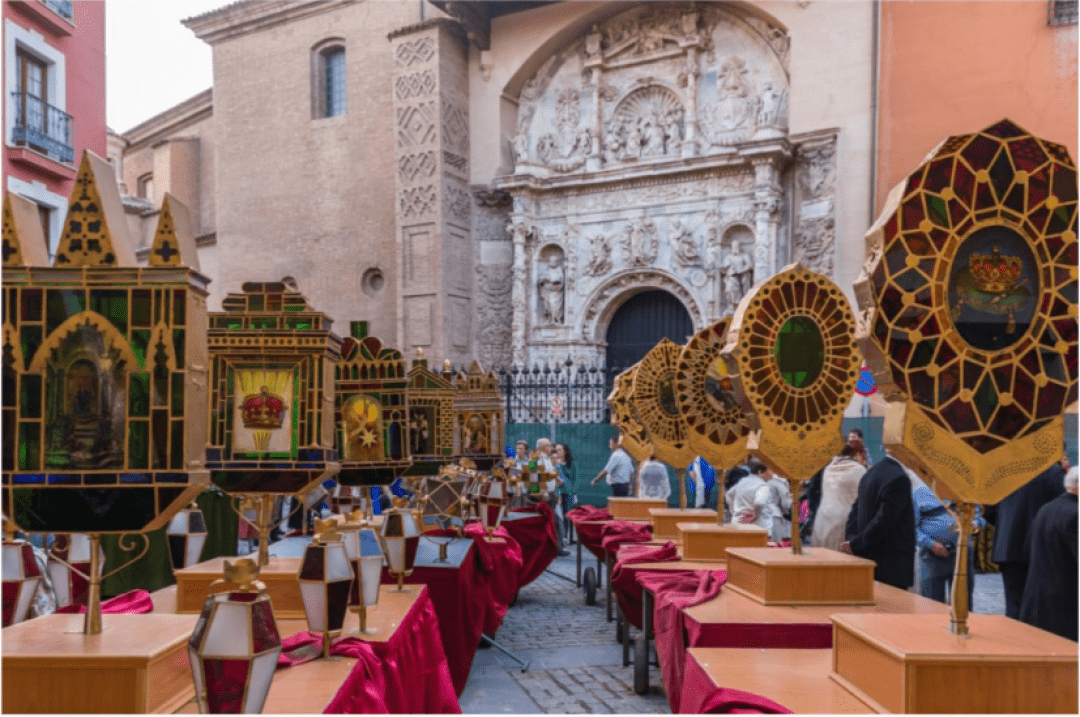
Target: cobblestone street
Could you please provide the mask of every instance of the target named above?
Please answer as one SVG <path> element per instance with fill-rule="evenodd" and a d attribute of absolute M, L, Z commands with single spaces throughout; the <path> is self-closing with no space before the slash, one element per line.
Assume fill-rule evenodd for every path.
<path fill-rule="evenodd" d="M 572 555 L 557 559 L 548 569 L 572 580 L 566 580 L 548 572 L 521 590 L 516 605 L 509 610 L 495 638 L 501 646 L 531 664 L 524 674 L 516 663 L 494 647 L 478 651 L 467 686 L 460 700 L 463 711 L 469 713 L 670 713 L 659 673 L 654 667 L 650 692 L 642 697 L 632 691 L 633 667 L 622 667 L 622 647 L 615 642 L 615 622 L 607 623 L 603 592 L 598 590 L 597 605 L 585 606 L 584 591 L 574 585 L 575 559 Z M 584 559 L 583 567 L 595 566 L 595 559 Z"/>

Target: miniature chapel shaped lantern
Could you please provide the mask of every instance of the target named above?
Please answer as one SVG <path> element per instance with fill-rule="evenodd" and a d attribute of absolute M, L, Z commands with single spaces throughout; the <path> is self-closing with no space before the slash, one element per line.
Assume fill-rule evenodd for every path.
<path fill-rule="evenodd" d="M 367 322 L 351 322 L 350 328 L 351 335 L 343 340 L 341 348 L 342 359 L 335 371 L 335 425 L 341 468 L 337 477 L 342 493 L 358 486 L 389 485 L 410 466 L 409 423 L 409 405 L 406 392 L 407 382 L 405 363 L 399 351 L 386 346 L 377 338 L 367 335 Z"/>
<path fill-rule="evenodd" d="M 455 453 L 474 462 L 479 469 L 488 470 L 501 459 L 505 436 L 505 401 L 499 390 L 498 380 L 494 373 L 484 371 L 479 362 L 474 361 L 466 372 L 458 372 L 455 382 L 456 392 L 454 399 L 455 427 Z"/>
<path fill-rule="evenodd" d="M 408 372 L 409 453 L 413 460 L 413 466 L 405 475 L 435 475 L 441 466 L 452 462 L 455 451 L 454 423 L 454 402 L 457 391 L 452 381 L 452 374 L 447 366 L 445 372 L 437 373 L 430 370 L 421 349 Z"/>
<path fill-rule="evenodd" d="M 186 208 L 166 194 L 146 267 L 137 264 L 112 166 L 88 151 L 80 162 L 61 237 L 51 266 L 36 204 L 13 195 L 5 196 L 3 212 L 3 398 L 2 509 L 15 525 L 27 533 L 76 533 L 88 536 L 91 557 L 97 552 L 102 534 L 139 535 L 148 549 L 148 532 L 161 528 L 209 483 L 204 467 L 206 394 L 206 302 L 208 279 L 201 275 Z M 85 575 L 88 585 L 86 633 L 100 633 L 100 560 Z"/>
<path fill-rule="evenodd" d="M 283 282 L 244 283 L 240 294 L 230 294 L 223 302 L 224 312 L 210 314 L 211 395 L 206 458 L 213 483 L 237 500 L 242 496 L 258 499 L 259 565 L 268 563 L 267 545 L 272 521 L 269 508 L 275 495 L 303 496 L 339 470 L 334 446 L 333 381 L 340 354 L 340 340 L 330 331 L 331 319 L 310 307 L 303 295 Z"/>

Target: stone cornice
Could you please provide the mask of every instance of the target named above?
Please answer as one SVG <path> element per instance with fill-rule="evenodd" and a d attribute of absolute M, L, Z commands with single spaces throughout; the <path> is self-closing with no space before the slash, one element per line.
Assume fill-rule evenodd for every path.
<path fill-rule="evenodd" d="M 121 135 L 126 142 L 125 153 L 148 146 L 162 139 L 167 135 L 212 115 L 213 114 L 212 87 L 148 119 Z"/>
<path fill-rule="evenodd" d="M 189 29 L 200 39 L 211 45 L 309 16 L 334 10 L 361 0 L 242 0 L 213 11 L 181 20 L 182 24 Z"/>
<path fill-rule="evenodd" d="M 467 39 L 465 30 L 457 20 L 449 17 L 434 17 L 423 21 L 396 29 L 389 33 L 387 37 L 391 40 L 401 37 L 419 32 L 436 27 L 442 27 L 463 40 Z"/>

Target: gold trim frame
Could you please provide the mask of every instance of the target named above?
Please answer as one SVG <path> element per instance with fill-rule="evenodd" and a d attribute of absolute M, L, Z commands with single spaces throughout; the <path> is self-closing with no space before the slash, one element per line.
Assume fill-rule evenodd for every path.
<path fill-rule="evenodd" d="M 855 320 L 849 304 L 841 289 L 827 277 L 811 271 L 796 262 L 760 284 L 742 300 L 736 312 L 722 354 L 732 375 L 735 393 L 751 421 L 752 434 L 747 444 L 750 451 L 773 471 L 794 483 L 808 479 L 842 449 L 841 422 L 857 384 L 862 358 L 855 344 Z M 782 376 L 776 354 L 777 341 L 786 322 L 800 317 L 813 323 L 822 338 L 823 356 L 819 373 L 804 387 L 791 386 Z M 797 485 L 792 485 L 792 496 L 798 496 Z"/>
<path fill-rule="evenodd" d="M 678 470 L 685 469 L 697 455 L 689 445 L 688 427 L 681 414 L 675 398 L 675 380 L 677 364 L 682 347 L 665 338 L 646 354 L 639 363 L 634 375 L 630 400 L 642 425 L 647 432 L 654 451 L 654 457 Z"/>
<path fill-rule="evenodd" d="M 636 364 L 617 375 L 613 382 L 613 390 L 607 399 L 611 412 L 611 423 L 621 432 L 621 445 L 634 460 L 640 462 L 649 458 L 653 453 L 653 448 L 648 432 L 638 417 L 634 405 L 631 400 L 634 378 L 638 365 Z"/>
<path fill-rule="evenodd" d="M 886 447 L 926 477 L 938 479 L 938 494 L 972 503 L 996 503 L 1059 459 L 1064 435 L 1063 413 L 1077 398 L 1077 180 L 1075 166 L 1064 147 L 1034 137 L 1006 119 L 980 132 L 949 137 L 902 183 L 893 189 L 879 218 L 866 236 L 869 259 L 855 289 L 861 313 L 857 338 L 875 380 L 889 399 L 884 434 Z M 958 292 L 954 278 L 966 268 L 958 254 L 969 237 L 990 227 L 1000 227 L 1021 256 L 998 254 L 976 257 L 1016 269 L 1019 278 L 982 286 L 990 300 L 982 306 L 1005 316 L 1001 306 L 1020 291 L 1026 292 L 1029 318 L 1009 312 L 1004 336 L 1013 342 L 995 349 L 974 345 L 963 334 L 952 316 L 964 306 L 949 296 Z"/>

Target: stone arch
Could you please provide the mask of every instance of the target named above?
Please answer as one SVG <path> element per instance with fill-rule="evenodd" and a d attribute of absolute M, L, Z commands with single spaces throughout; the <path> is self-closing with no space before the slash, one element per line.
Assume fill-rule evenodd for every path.
<path fill-rule="evenodd" d="M 740 220 L 735 220 L 724 226 L 720 234 L 720 242 L 722 247 L 730 247 L 731 243 L 736 240 L 739 234 L 745 233 L 749 238 L 749 242 L 752 247 L 756 235 L 754 229 L 747 222 Z M 743 240 L 738 239 L 744 243 L 748 243 Z"/>
<path fill-rule="evenodd" d="M 38 349 L 31 360 L 27 369 L 29 373 L 42 373 L 52 352 L 60 347 L 65 339 L 80 327 L 85 325 L 96 329 L 112 348 L 119 353 L 119 357 L 125 361 L 125 368 L 129 372 L 139 367 L 138 361 L 128 342 L 109 320 L 96 312 L 87 310 L 68 318 L 50 334 Z"/>
<path fill-rule="evenodd" d="M 579 333 L 585 341 L 599 345 L 604 343 L 608 325 L 616 311 L 631 297 L 648 290 L 661 289 L 673 295 L 683 304 L 690 316 L 696 332 L 704 326 L 705 312 L 689 287 L 673 276 L 665 272 L 654 270 L 630 270 L 613 276 L 594 290 L 586 300 Z"/>

